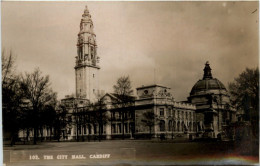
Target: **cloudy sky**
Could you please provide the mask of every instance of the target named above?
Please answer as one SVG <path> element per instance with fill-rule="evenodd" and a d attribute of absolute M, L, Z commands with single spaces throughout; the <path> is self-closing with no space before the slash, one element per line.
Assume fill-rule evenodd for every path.
<path fill-rule="evenodd" d="M 58 98 L 63 98 L 65 95 L 75 93 L 75 80 L 74 71 L 77 37 L 81 16 L 87 4 L 94 23 L 94 30 L 97 36 L 98 54 L 101 58 L 100 65 L 100 88 L 108 92 L 113 91 L 112 87 L 120 76 L 129 74 L 134 88 L 143 85 L 148 85 L 156 83 L 170 87 L 176 100 L 186 100 L 193 85 L 202 78 L 205 61 L 210 61 L 213 76 L 219 79 L 226 86 L 247 67 L 258 67 L 258 43 L 259 15 L 258 2 L 2 2 L 2 48 L 13 51 L 17 57 L 16 62 L 17 72 L 31 72 L 38 66 L 43 73 L 50 75 L 53 90 L 58 92 Z"/>

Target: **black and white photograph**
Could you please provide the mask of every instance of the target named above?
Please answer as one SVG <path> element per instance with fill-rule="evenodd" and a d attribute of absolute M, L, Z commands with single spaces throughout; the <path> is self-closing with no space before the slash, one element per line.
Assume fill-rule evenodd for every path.
<path fill-rule="evenodd" d="M 1 103 L 2 115 L 2 156 L 4 166 L 51 166 L 55 165 L 66 166 L 86 165 L 97 166 L 186 165 L 259 165 L 259 1 L 253 1 L 1 1 L 1 27 L 2 99 Z"/>

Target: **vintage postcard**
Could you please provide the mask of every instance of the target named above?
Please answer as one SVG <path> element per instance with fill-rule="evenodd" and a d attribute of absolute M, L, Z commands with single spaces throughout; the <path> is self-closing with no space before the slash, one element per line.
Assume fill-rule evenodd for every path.
<path fill-rule="evenodd" d="M 129 1 L 100 2 L 94 1 L 21 1 L 3 1 L 1 5 L 2 101 L 3 165 L 21 165 L 180 165 L 259 165 L 259 18 L 259 1 Z"/>

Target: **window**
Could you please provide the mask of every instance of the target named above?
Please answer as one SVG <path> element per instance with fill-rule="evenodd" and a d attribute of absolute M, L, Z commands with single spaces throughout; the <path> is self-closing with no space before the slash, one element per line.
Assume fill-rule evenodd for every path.
<path fill-rule="evenodd" d="M 126 122 L 124 125 L 125 129 L 124 127 L 125 133 L 128 133 L 128 124 Z"/>
<path fill-rule="evenodd" d="M 88 130 L 90 135 L 92 133 L 91 130 L 91 125 L 88 125 Z"/>
<path fill-rule="evenodd" d="M 122 117 L 122 113 L 120 111 L 119 113 L 119 119 L 123 118 Z"/>
<path fill-rule="evenodd" d="M 173 126 L 172 131 L 175 131 L 176 127 L 176 123 L 177 122 L 173 121 Z"/>
<path fill-rule="evenodd" d="M 106 134 L 106 125 L 104 124 L 102 128 L 103 133 Z"/>
<path fill-rule="evenodd" d="M 115 119 L 115 112 L 112 112 L 112 119 Z"/>
<path fill-rule="evenodd" d="M 67 133 L 67 134 L 71 134 L 71 129 L 70 127 Z M 48 133 L 48 130 L 47 131 Z"/>
<path fill-rule="evenodd" d="M 132 113 L 130 112 L 128 112 L 128 116 L 130 120 L 132 117 Z"/>
<path fill-rule="evenodd" d="M 95 76 L 95 74 L 93 74 L 93 79 Z"/>
<path fill-rule="evenodd" d="M 165 121 L 163 120 L 161 120 L 159 124 L 160 130 L 161 131 L 165 131 Z"/>
<path fill-rule="evenodd" d="M 184 122 L 182 122 L 181 125 L 182 130 L 180 131 L 184 132 L 185 128 Z"/>
<path fill-rule="evenodd" d="M 168 127 L 168 131 L 172 131 L 172 122 L 173 121 L 169 120 Z"/>
<path fill-rule="evenodd" d="M 81 126 L 79 126 L 78 131 L 79 131 L 79 135 L 81 135 L 81 129 L 82 131 Z"/>
<path fill-rule="evenodd" d="M 121 124 L 118 124 L 118 133 L 121 133 Z"/>
<path fill-rule="evenodd" d="M 94 134 L 97 134 L 97 127 L 98 126 L 94 125 Z"/>
<path fill-rule="evenodd" d="M 86 133 L 86 126 L 84 124 L 83 131 L 85 135 Z"/>
<path fill-rule="evenodd" d="M 91 59 L 95 58 L 94 57 L 94 49 L 95 48 L 91 47 Z"/>
<path fill-rule="evenodd" d="M 116 133 L 116 125 L 114 124 L 112 124 L 112 133 Z"/>
<path fill-rule="evenodd" d="M 160 108 L 160 116 L 164 116 L 164 108 Z"/>
<path fill-rule="evenodd" d="M 192 123 L 190 121 L 188 128 L 189 131 L 192 131 Z"/>

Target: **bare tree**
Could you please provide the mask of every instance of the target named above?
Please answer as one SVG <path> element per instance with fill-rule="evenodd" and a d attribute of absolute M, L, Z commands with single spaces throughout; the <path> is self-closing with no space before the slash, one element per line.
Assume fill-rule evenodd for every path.
<path fill-rule="evenodd" d="M 114 92 L 116 94 L 117 100 L 113 104 L 119 111 L 121 116 L 122 128 L 122 139 L 124 139 L 124 123 L 126 119 L 125 117 L 126 117 L 128 111 L 132 111 L 128 109 L 130 108 L 130 107 L 134 102 L 134 97 L 132 97 L 133 92 L 130 79 L 129 76 L 123 76 L 119 78 L 118 79 L 116 85 L 113 86 Z"/>
<path fill-rule="evenodd" d="M 15 144 L 15 141 L 18 135 L 19 130 L 21 126 L 19 124 L 21 120 L 21 112 L 20 105 L 22 98 L 19 81 L 20 77 L 19 76 L 15 74 L 15 59 L 13 54 L 11 50 L 9 54 L 7 54 L 3 49 L 2 54 L 2 107 L 3 113 L 2 111 L 3 119 L 3 124 L 4 138 L 10 138 L 11 140 L 11 145 Z"/>
<path fill-rule="evenodd" d="M 78 100 L 76 99 L 74 100 L 73 113 L 72 112 L 73 117 L 72 124 L 76 126 L 76 138 L 77 142 L 80 141 L 79 132 L 81 132 L 82 127 L 87 125 L 90 121 L 89 113 L 90 109 L 90 107 L 85 105 L 80 105 Z M 81 137 L 84 142 L 84 138 L 82 134 L 82 137 Z"/>
<path fill-rule="evenodd" d="M 106 105 L 101 97 L 102 96 L 99 96 L 97 101 L 92 105 L 93 109 L 93 115 L 92 113 L 93 119 L 93 123 L 97 123 L 99 128 L 98 129 L 98 136 L 99 134 L 98 138 L 100 142 L 101 141 L 103 134 L 103 127 L 109 120 L 109 118 L 107 114 L 107 109 Z"/>
<path fill-rule="evenodd" d="M 152 128 L 155 124 L 156 118 L 157 118 L 156 114 L 152 113 L 154 112 L 149 111 L 148 112 L 144 112 L 143 115 L 143 119 L 141 120 L 142 122 L 145 126 L 149 127 L 149 137 L 151 140 L 152 136 Z"/>
<path fill-rule="evenodd" d="M 65 136 L 65 132 L 64 134 L 65 128 L 69 125 L 70 125 L 71 122 L 70 121 L 67 117 L 68 111 L 65 106 L 61 105 L 59 105 L 57 110 L 55 110 L 55 111 L 54 128 L 56 132 L 55 131 L 55 136 L 59 142 L 62 134 L 63 139 Z"/>
<path fill-rule="evenodd" d="M 15 57 L 12 52 L 11 50 L 9 53 L 9 55 L 7 55 L 5 49 L 3 49 L 2 52 L 2 79 L 3 85 L 4 87 L 9 80 L 15 77 L 16 77 L 15 74 L 15 65 L 14 67 L 15 61 Z"/>
<path fill-rule="evenodd" d="M 130 97 L 133 93 L 133 92 L 130 79 L 129 76 L 123 76 L 119 78 L 118 79 L 116 85 L 113 86 L 114 91 L 115 95 L 116 93 L 120 99 L 122 104 L 129 102 L 129 95 Z"/>
<path fill-rule="evenodd" d="M 50 87 L 49 76 L 42 76 L 42 74 L 38 67 L 31 73 L 26 73 L 22 76 L 21 83 L 21 88 L 26 99 L 28 99 L 32 105 L 33 114 L 32 115 L 33 119 L 31 119 L 33 125 L 34 133 L 34 144 L 36 144 L 38 136 L 38 130 L 42 122 L 42 119 L 40 115 L 40 111 L 42 110 L 44 106 L 48 105 L 55 104 L 56 100 L 56 93 L 54 93 Z"/>

